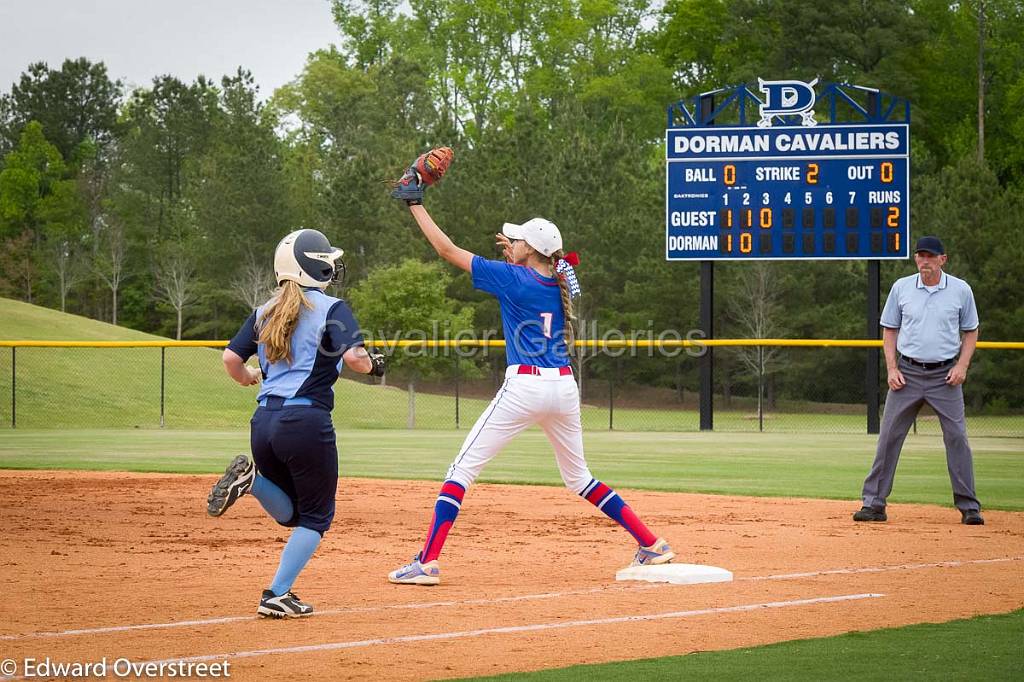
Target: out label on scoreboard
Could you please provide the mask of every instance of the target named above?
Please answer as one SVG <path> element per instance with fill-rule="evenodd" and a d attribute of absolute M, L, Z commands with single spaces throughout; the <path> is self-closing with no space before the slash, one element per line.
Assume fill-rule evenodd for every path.
<path fill-rule="evenodd" d="M 742 127 L 737 126 L 672 128 L 666 130 L 666 256 L 668 260 L 779 259 L 893 259 L 909 257 L 909 152 L 908 125 L 900 123 L 812 125 L 813 120 L 802 125 Z"/>

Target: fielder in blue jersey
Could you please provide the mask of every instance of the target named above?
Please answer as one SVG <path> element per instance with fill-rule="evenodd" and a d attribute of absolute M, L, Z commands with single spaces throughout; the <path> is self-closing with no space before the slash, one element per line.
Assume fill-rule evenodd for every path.
<path fill-rule="evenodd" d="M 244 494 L 253 494 L 268 514 L 280 524 L 294 529 L 283 551 L 277 572 L 268 589 L 264 589 L 257 611 L 259 615 L 278 618 L 310 616 L 314 609 L 290 591 L 296 578 L 312 556 L 333 520 L 338 479 L 338 458 L 332 421 L 333 387 L 344 364 L 363 374 L 384 375 L 383 356 L 367 354 L 358 324 L 345 301 L 327 295 L 323 290 L 343 276 L 342 251 L 331 246 L 327 238 L 316 230 L 302 229 L 285 236 L 275 251 L 275 273 L 279 287 L 272 297 L 249 316 L 222 355 L 226 372 L 245 387 L 262 382 L 251 422 L 251 459 L 245 455 L 236 456 L 208 496 L 208 514 L 219 517 Z M 252 355 L 258 355 L 260 369 L 244 365 Z"/>
<path fill-rule="evenodd" d="M 410 563 L 388 574 L 391 583 L 433 585 L 440 583 L 439 555 L 463 502 L 465 493 L 489 461 L 516 435 L 535 423 L 542 428 L 552 445 L 565 487 L 587 500 L 629 532 L 638 544 L 632 565 L 667 564 L 675 556 L 667 542 L 652 533 L 613 489 L 593 477 L 584 458 L 579 394 L 570 363 L 567 343 L 572 315 L 572 297 L 580 292 L 571 263 L 563 257 L 561 235 L 555 223 L 537 217 L 521 225 L 507 223 L 496 237 L 507 261 L 490 261 L 456 246 L 434 222 L 417 197 L 407 197 L 402 188 L 393 195 L 406 200 L 421 231 L 442 258 L 471 274 L 474 287 L 495 296 L 499 302 L 508 363 L 505 382 L 466 438 L 441 487 L 423 548 Z"/>

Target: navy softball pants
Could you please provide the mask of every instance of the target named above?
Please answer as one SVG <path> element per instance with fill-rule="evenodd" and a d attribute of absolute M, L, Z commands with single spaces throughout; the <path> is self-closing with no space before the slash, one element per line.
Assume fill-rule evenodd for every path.
<path fill-rule="evenodd" d="M 335 500 L 338 482 L 338 458 L 335 433 L 329 411 L 315 406 L 291 406 L 273 407 L 258 407 L 251 420 L 251 450 L 258 472 L 276 485 L 291 498 L 295 510 L 291 519 L 283 524 L 290 527 L 301 526 L 323 534 L 330 528 L 335 512 Z"/>

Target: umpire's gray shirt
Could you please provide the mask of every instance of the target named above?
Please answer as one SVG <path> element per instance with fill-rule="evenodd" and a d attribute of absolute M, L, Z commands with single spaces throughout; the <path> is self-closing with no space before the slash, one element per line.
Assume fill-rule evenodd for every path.
<path fill-rule="evenodd" d="M 972 290 L 966 282 L 943 272 L 938 285 L 926 286 L 922 284 L 920 274 L 911 275 L 897 280 L 892 286 L 880 319 L 881 326 L 892 329 L 898 329 L 897 350 L 903 356 L 923 362 L 939 362 L 955 357 L 961 348 L 960 332 L 976 330 L 980 324 Z"/>

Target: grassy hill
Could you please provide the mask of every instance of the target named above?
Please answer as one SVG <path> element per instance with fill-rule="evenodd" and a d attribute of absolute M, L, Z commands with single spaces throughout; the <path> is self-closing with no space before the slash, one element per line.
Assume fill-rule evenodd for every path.
<path fill-rule="evenodd" d="M 161 348 L 18 348 L 16 355 L 16 394 L 17 426 L 28 428 L 91 427 L 123 427 L 154 428 L 160 425 Z M 193 348 L 167 348 L 164 382 L 165 425 L 172 428 L 229 428 L 246 426 L 253 408 L 256 389 L 239 387 L 223 372 L 220 349 Z M 117 326 L 0 297 L 0 340 L 153 341 L 160 337 Z M 342 379 L 336 386 L 335 423 L 342 428 L 404 428 L 407 422 L 408 394 L 403 388 L 378 386 Z M 454 398 L 420 394 L 416 398 L 416 426 L 431 428 L 454 427 Z M 11 352 L 4 348 L 0 354 L 0 427 L 11 426 Z M 473 419 L 485 406 L 487 401 L 462 399 L 463 419 Z"/>
<path fill-rule="evenodd" d="M 61 340 L 90 341 L 149 341 L 164 340 L 161 337 L 76 315 L 64 313 L 51 309 L 0 297 L 0 340 Z"/>

